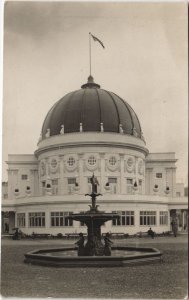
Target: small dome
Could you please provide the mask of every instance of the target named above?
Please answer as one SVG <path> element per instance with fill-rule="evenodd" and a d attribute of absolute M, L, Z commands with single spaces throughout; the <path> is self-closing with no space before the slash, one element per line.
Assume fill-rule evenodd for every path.
<path fill-rule="evenodd" d="M 142 138 L 141 127 L 137 116 L 129 104 L 117 95 L 112 92 L 100 88 L 100 85 L 96 84 L 92 76 L 89 76 L 87 83 L 81 86 L 81 89 L 69 93 L 63 97 L 57 102 L 53 106 L 48 113 L 44 121 L 42 128 L 42 139 L 48 136 L 59 135 L 61 130 L 64 125 L 64 133 L 72 133 L 81 131 L 81 126 L 83 132 L 101 132 L 103 127 L 103 132 L 110 132 L 127 134 Z"/>

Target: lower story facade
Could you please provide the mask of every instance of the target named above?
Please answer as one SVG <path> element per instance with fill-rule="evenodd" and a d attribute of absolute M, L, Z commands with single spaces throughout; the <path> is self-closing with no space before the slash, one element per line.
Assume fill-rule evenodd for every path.
<path fill-rule="evenodd" d="M 108 200 L 102 196 L 96 201 L 99 206 L 99 211 L 103 211 L 108 213 L 115 212 L 120 216 L 119 220 L 114 220 L 106 222 L 101 229 L 102 233 L 110 232 L 113 233 L 135 234 L 139 232 L 146 232 L 150 226 L 155 233 L 160 233 L 170 231 L 172 227 L 171 224 L 173 220 L 176 221 L 179 231 L 188 231 L 188 215 L 187 198 L 174 198 L 144 195 L 138 195 L 128 196 L 118 195 L 115 200 L 112 195 Z M 11 201 L 7 200 L 2 203 L 2 233 L 13 233 L 15 227 L 19 228 L 22 232 L 29 235 L 33 233 L 56 235 L 60 233 L 64 235 L 67 234 L 87 233 L 87 229 L 85 225 L 80 222 L 71 220 L 68 218 L 70 214 L 84 212 L 89 210 L 90 200 L 78 198 L 71 196 L 64 199 L 59 196 L 54 197 L 48 196 L 42 196 L 40 197 L 30 197 L 17 199 Z"/>

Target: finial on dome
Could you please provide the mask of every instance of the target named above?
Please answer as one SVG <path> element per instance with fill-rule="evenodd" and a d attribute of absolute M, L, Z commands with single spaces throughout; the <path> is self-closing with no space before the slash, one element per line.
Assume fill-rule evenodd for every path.
<path fill-rule="evenodd" d="M 137 131 L 135 127 L 133 127 L 133 135 L 136 137 L 138 137 L 138 135 Z"/>
<path fill-rule="evenodd" d="M 50 137 L 50 129 L 47 129 L 45 136 L 46 138 Z"/>
<path fill-rule="evenodd" d="M 104 128 L 103 123 L 100 123 L 100 126 L 101 132 L 104 132 Z"/>
<path fill-rule="evenodd" d="M 83 125 L 84 124 L 80 123 L 80 132 L 83 132 Z"/>
<path fill-rule="evenodd" d="M 64 134 L 64 125 L 61 125 L 61 127 L 60 134 Z"/>
<path fill-rule="evenodd" d="M 92 75 L 89 75 L 88 79 L 88 83 L 94 83 L 94 79 Z"/>
<path fill-rule="evenodd" d="M 119 133 L 123 134 L 124 133 L 123 129 L 122 124 L 119 124 Z"/>
<path fill-rule="evenodd" d="M 92 75 L 89 75 L 87 83 L 82 85 L 81 88 L 100 88 L 100 85 L 96 84 L 94 81 L 94 79 Z"/>

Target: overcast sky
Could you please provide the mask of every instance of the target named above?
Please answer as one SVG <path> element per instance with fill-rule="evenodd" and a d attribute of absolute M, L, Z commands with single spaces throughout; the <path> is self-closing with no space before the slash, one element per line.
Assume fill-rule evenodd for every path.
<path fill-rule="evenodd" d="M 88 33 L 91 32 L 104 42 L 105 50 L 95 41 L 92 45 L 92 74 L 96 82 L 103 88 L 114 92 L 124 99 L 132 106 L 139 118 L 147 145 L 150 152 L 175 152 L 178 159 L 177 166 L 177 180 L 187 183 L 188 111 L 187 70 L 187 2 L 153 3 L 137 3 L 133 2 L 111 3 L 91 3 L 87 2 L 79 3 L 51 2 L 16 2 L 6 2 L 4 9 L 4 65 L 3 120 L 3 161 L 7 160 L 8 154 L 31 154 L 37 149 L 37 143 L 45 116 L 53 104 L 68 92 L 79 89 L 82 84 L 86 82 L 89 74 L 89 46 Z M 6 166 L 3 162 L 3 180 L 7 179 Z"/>

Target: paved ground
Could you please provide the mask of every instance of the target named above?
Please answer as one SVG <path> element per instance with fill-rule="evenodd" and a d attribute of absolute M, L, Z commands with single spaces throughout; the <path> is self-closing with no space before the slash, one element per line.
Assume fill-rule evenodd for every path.
<path fill-rule="evenodd" d="M 153 246 L 164 252 L 163 262 L 144 265 L 139 265 L 116 268 L 64 268 L 42 267 L 28 264 L 24 264 L 24 253 L 35 249 L 60 246 L 74 243 L 74 241 L 46 240 L 35 241 L 24 240 L 16 241 L 5 239 L 2 240 L 2 259 L 1 268 L 2 282 L 1 294 L 5 297 L 39 297 L 44 298 L 48 297 L 59 298 L 94 298 L 155 299 L 187 299 L 187 247 L 188 247 L 186 234 L 176 238 L 172 237 L 159 237 L 153 240 L 149 238 L 118 240 L 113 243 L 118 244 L 144 246 Z"/>

